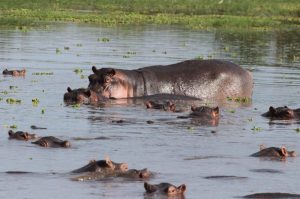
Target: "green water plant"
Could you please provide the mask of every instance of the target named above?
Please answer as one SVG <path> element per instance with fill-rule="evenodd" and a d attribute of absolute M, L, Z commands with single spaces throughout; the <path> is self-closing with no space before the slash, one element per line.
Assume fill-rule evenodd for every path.
<path fill-rule="evenodd" d="M 8 104 L 21 104 L 21 100 L 19 99 L 11 98 L 7 98 L 6 101 Z"/>

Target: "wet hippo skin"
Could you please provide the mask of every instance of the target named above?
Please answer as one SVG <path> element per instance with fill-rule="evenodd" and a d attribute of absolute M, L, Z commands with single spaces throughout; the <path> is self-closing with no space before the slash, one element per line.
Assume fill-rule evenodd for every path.
<path fill-rule="evenodd" d="M 8 131 L 9 139 L 24 140 L 26 141 L 29 140 L 38 138 L 39 137 L 35 135 L 37 134 L 31 134 L 27 132 L 19 131 L 15 132 L 11 130 Z"/>
<path fill-rule="evenodd" d="M 146 182 L 144 183 L 144 187 L 146 191 L 146 193 L 151 194 L 156 193 L 170 196 L 183 195 L 186 190 L 186 186 L 187 185 L 183 184 L 179 186 L 178 187 L 172 184 L 168 183 L 152 184 L 150 184 Z"/>
<path fill-rule="evenodd" d="M 265 117 L 269 118 L 273 120 L 285 120 L 296 119 L 300 119 L 300 109 L 291 109 L 287 107 L 288 106 L 274 108 L 273 106 L 270 106 L 268 111 L 262 114 L 263 117 Z"/>
<path fill-rule="evenodd" d="M 251 155 L 253 157 L 266 157 L 283 159 L 287 157 L 294 157 L 296 156 L 296 152 L 294 151 L 286 151 L 288 150 L 284 147 L 278 148 L 280 147 L 273 147 L 265 148 L 262 144 L 259 151 Z"/>
<path fill-rule="evenodd" d="M 118 163 L 111 161 L 108 157 L 104 160 L 100 160 L 96 161 L 97 160 L 92 160 L 86 165 L 82 167 L 72 171 L 72 173 L 76 173 L 91 172 L 100 172 L 104 170 L 121 171 L 125 172 L 126 171 L 128 170 L 128 166 L 127 163 Z"/>
<path fill-rule="evenodd" d="M 228 97 L 251 97 L 252 95 L 253 81 L 250 72 L 231 62 L 220 60 L 189 60 L 178 63 L 164 66 L 153 66 L 132 70 L 127 70 L 108 68 L 104 68 L 98 69 L 94 66 L 92 69 L 94 73 L 89 78 L 90 82 L 89 87 L 90 89 L 107 98 L 124 98 L 145 96 L 165 93 L 170 94 L 188 96 L 204 99 L 224 100 Z"/>
<path fill-rule="evenodd" d="M 36 144 L 43 147 L 51 147 L 55 148 L 59 147 L 68 148 L 71 146 L 69 141 L 65 140 L 62 140 L 52 136 L 45 136 L 47 137 L 42 137 L 38 140 L 31 143 L 34 144 Z"/>
<path fill-rule="evenodd" d="M 6 69 L 1 73 L 4 75 L 8 75 L 17 76 L 15 77 L 20 76 L 25 76 L 26 72 L 26 70 L 25 69 L 21 70 L 10 70 Z"/>

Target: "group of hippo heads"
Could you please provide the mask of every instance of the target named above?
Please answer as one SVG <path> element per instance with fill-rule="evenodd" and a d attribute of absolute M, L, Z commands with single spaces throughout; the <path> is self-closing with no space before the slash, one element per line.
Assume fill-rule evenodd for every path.
<path fill-rule="evenodd" d="M 26 141 L 31 140 L 36 140 L 30 143 L 35 144 L 36 144 L 42 147 L 56 148 L 60 147 L 64 148 L 68 148 L 71 146 L 70 142 L 66 140 L 62 140 L 53 136 L 38 137 L 36 134 L 32 134 L 27 132 L 21 131 L 17 131 L 15 132 L 11 130 L 8 131 L 9 139 L 22 140 Z"/>
<path fill-rule="evenodd" d="M 2 74 L 5 75 L 10 75 L 16 77 L 21 76 L 25 76 L 26 72 L 26 69 L 18 70 L 10 70 L 7 69 L 3 70 Z"/>

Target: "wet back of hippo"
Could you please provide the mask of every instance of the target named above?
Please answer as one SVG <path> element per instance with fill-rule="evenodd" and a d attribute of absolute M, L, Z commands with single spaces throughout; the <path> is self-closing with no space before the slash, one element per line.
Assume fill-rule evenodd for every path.
<path fill-rule="evenodd" d="M 144 95 L 151 95 L 159 93 L 166 93 L 180 95 L 192 96 L 203 99 L 208 99 L 223 100 L 229 97 L 243 97 L 252 98 L 253 80 L 250 72 L 231 62 L 220 60 L 189 60 L 182 62 L 165 66 L 152 66 L 138 69 L 142 74 L 144 81 Z"/>

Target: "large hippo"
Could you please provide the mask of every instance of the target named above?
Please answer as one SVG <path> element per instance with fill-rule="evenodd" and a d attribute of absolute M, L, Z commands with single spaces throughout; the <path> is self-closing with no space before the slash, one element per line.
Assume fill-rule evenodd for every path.
<path fill-rule="evenodd" d="M 52 136 L 44 136 L 46 137 L 41 137 L 39 140 L 32 142 L 32 144 L 36 144 L 42 147 L 51 147 L 55 148 L 59 147 L 68 148 L 71 146 L 70 142 L 66 140 L 62 140 Z"/>
<path fill-rule="evenodd" d="M 109 68 L 105 68 L 97 69 L 94 65 L 92 68 L 94 74 L 89 76 L 89 88 L 94 91 L 107 98 L 121 98 L 138 97 L 165 93 L 168 94 L 188 96 L 204 99 L 223 100 L 227 99 L 227 97 L 232 97 L 236 98 L 241 97 L 251 98 L 252 94 L 253 82 L 252 76 L 250 72 L 231 62 L 220 60 L 189 60 L 174 64 L 162 66 L 162 65 L 146 67 L 133 70 L 129 70 Z"/>

